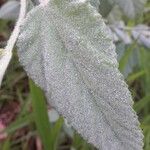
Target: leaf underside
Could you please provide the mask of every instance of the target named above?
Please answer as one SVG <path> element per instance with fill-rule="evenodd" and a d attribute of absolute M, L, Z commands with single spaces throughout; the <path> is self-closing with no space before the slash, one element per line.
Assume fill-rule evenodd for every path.
<path fill-rule="evenodd" d="M 101 150 L 142 150 L 143 144 L 142 140 L 143 136 L 139 127 L 139 123 L 136 115 L 132 108 L 132 98 L 127 86 L 123 79 L 123 78 L 118 69 L 118 65 L 116 57 L 115 48 L 110 37 L 109 32 L 100 15 L 89 3 L 82 0 L 52 0 L 45 6 L 38 6 L 29 12 L 22 26 L 20 35 L 17 42 L 19 58 L 28 74 L 45 92 L 50 105 L 57 109 L 58 112 L 63 115 L 72 126 L 90 143 L 91 143 Z"/>

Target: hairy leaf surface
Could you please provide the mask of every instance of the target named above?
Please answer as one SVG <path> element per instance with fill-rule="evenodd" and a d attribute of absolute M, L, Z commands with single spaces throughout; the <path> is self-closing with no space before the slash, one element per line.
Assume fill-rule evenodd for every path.
<path fill-rule="evenodd" d="M 99 0 L 90 0 L 91 5 L 93 6 L 98 10 L 99 10 L 100 2 Z"/>
<path fill-rule="evenodd" d="M 139 123 L 136 115 L 132 108 L 132 98 L 127 86 L 123 79 L 123 78 L 118 69 L 118 64 L 116 58 L 115 47 L 110 37 L 109 32 L 100 15 L 90 3 L 83 0 L 50 0 L 47 6 L 39 6 L 33 9 L 27 16 L 22 27 L 21 33 L 18 40 L 18 52 L 20 60 L 28 74 L 45 92 L 48 100 L 51 106 L 55 107 L 58 112 L 63 115 L 66 119 L 88 142 L 94 144 L 99 150 L 142 150 L 143 143 L 142 140 L 143 136 L 139 127 Z"/>

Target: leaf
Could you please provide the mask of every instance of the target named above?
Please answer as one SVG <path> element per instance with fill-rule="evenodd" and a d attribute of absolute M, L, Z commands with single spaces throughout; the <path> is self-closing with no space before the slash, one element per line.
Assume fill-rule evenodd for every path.
<path fill-rule="evenodd" d="M 146 95 L 146 96 L 137 102 L 136 102 L 134 106 L 135 110 L 137 110 L 139 112 L 143 109 L 144 109 L 146 105 L 149 106 L 150 102 L 150 95 Z"/>
<path fill-rule="evenodd" d="M 93 6 L 98 10 L 99 10 L 100 2 L 99 0 L 90 0 L 91 5 Z"/>
<path fill-rule="evenodd" d="M 0 18 L 3 19 L 17 19 L 19 15 L 20 7 L 20 2 L 18 1 L 13 0 L 11 1 L 6 2 L 3 6 L 2 4 L 2 7 L 0 9 Z"/>
<path fill-rule="evenodd" d="M 119 6 L 115 5 L 114 7 L 112 6 L 111 5 L 112 9 L 111 12 L 107 15 L 107 19 L 110 24 L 115 24 L 116 22 L 117 20 L 117 22 L 121 20 L 122 20 L 122 16 L 123 14 L 120 9 Z"/>
<path fill-rule="evenodd" d="M 117 59 L 119 63 L 119 69 L 123 75 L 125 79 L 126 78 L 127 78 L 129 74 L 131 74 L 132 73 L 134 68 L 135 68 L 136 65 L 137 67 L 137 62 L 135 58 L 134 60 L 135 55 L 134 57 L 134 53 L 130 47 L 132 46 L 128 46 L 123 43 L 124 42 L 120 42 L 116 44 L 116 48 L 117 56 L 118 56 Z"/>
<path fill-rule="evenodd" d="M 150 88 L 149 84 L 150 86 L 150 63 L 148 63 L 150 59 L 150 54 L 148 50 L 150 49 L 141 48 L 140 51 L 140 65 L 141 69 L 145 71 L 145 74 L 143 80 L 143 88 L 146 95 L 149 94 Z"/>
<path fill-rule="evenodd" d="M 123 11 L 123 12 L 126 16 L 130 18 L 134 18 L 138 15 L 141 14 L 144 8 L 144 6 L 147 1 L 148 0 L 100 0 L 100 11 L 104 17 L 108 16 L 108 15 L 114 6 L 117 5 L 119 6 L 121 11 Z"/>
<path fill-rule="evenodd" d="M 141 77 L 144 75 L 145 75 L 145 71 L 143 70 L 140 71 L 132 74 L 127 78 L 128 83 L 129 82 L 132 82 Z"/>
<path fill-rule="evenodd" d="M 120 60 L 119 67 L 120 71 L 122 71 L 123 72 L 126 66 L 127 65 L 128 65 L 131 60 L 130 61 L 130 57 L 131 57 L 133 61 L 132 64 L 131 62 L 129 66 L 131 67 L 129 70 L 132 70 L 132 66 L 133 67 L 136 66 L 137 62 L 136 63 L 137 60 L 133 57 L 135 54 L 136 57 L 136 53 L 135 52 L 133 56 L 133 54 L 135 46 L 136 46 L 136 42 L 135 42 L 127 48 L 124 53 L 124 54 Z M 129 72 L 127 74 L 131 72 L 129 71 Z"/>
<path fill-rule="evenodd" d="M 122 41 L 126 44 L 131 44 L 132 42 L 132 40 L 128 33 L 127 31 L 126 33 L 125 29 L 124 31 L 125 25 L 123 21 L 118 21 L 120 22 L 117 22 L 113 25 L 111 27 L 113 31 L 114 31 L 121 41 Z"/>
<path fill-rule="evenodd" d="M 112 5 L 110 4 L 108 0 L 100 0 L 99 12 L 100 12 L 103 17 L 107 17 L 109 13 L 110 13 L 112 9 Z"/>
<path fill-rule="evenodd" d="M 45 91 L 48 101 L 52 107 L 56 108 L 57 111 L 64 116 L 69 123 L 89 142 L 99 149 L 104 150 L 142 150 L 143 144 L 142 140 L 143 136 L 139 127 L 139 123 L 136 115 L 132 108 L 133 102 L 129 91 L 123 77 L 119 71 L 116 57 L 115 48 L 109 34 L 108 29 L 99 13 L 87 1 L 81 0 L 62 0 L 51 0 L 47 5 L 43 6 L 41 5 L 32 10 L 27 16 L 22 26 L 21 33 L 17 42 L 20 61 L 23 65 L 29 76 Z"/>
<path fill-rule="evenodd" d="M 141 13 L 144 8 L 144 6 L 147 0 L 108 0 L 111 4 L 115 4 L 119 5 L 119 6 L 121 9 L 125 14 L 127 16 L 130 18 L 134 18 L 139 14 Z"/>
<path fill-rule="evenodd" d="M 61 132 L 60 132 L 62 128 L 63 122 L 63 118 L 59 118 L 56 123 L 55 123 L 51 132 L 50 138 L 51 137 L 54 145 L 54 149 L 58 150 L 57 149 L 57 146 L 59 142 L 59 136 Z"/>
<path fill-rule="evenodd" d="M 26 126 L 32 122 L 33 122 L 33 114 L 29 114 L 31 115 L 26 115 L 22 117 L 21 117 L 13 122 L 3 131 L 1 132 L 3 133 L 7 132 L 5 133 L 10 134 L 16 131 L 17 130 L 22 128 Z"/>
<path fill-rule="evenodd" d="M 51 136 L 51 128 L 49 123 L 48 112 L 47 114 L 47 109 L 45 101 L 45 98 L 43 94 L 43 91 L 37 87 L 36 86 L 30 79 L 30 87 L 32 100 L 32 104 L 33 108 L 35 121 L 37 128 L 39 134 L 43 143 L 44 148 L 45 150 L 54 149 L 54 145 L 53 140 Z"/>
<path fill-rule="evenodd" d="M 137 26 L 133 28 L 132 32 L 132 36 L 133 36 L 135 40 L 138 40 L 138 42 L 148 48 L 150 48 L 150 27 L 149 27 L 145 25 L 144 25 L 140 24 L 142 25 L 137 25 Z"/>
<path fill-rule="evenodd" d="M 10 138 L 11 137 L 7 138 L 4 142 L 2 149 L 3 150 L 9 150 L 10 148 Z"/>

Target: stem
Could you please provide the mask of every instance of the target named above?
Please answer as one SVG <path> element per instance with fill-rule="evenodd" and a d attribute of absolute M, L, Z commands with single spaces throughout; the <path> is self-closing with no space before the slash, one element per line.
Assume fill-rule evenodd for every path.
<path fill-rule="evenodd" d="M 0 84 L 1 86 L 1 82 L 3 78 L 5 72 L 11 59 L 12 55 L 12 51 L 16 41 L 18 37 L 20 31 L 20 27 L 24 18 L 25 18 L 26 10 L 26 0 L 21 0 L 21 5 L 19 17 L 14 29 L 8 41 L 7 46 L 6 45 L 4 52 L 3 50 L 2 58 L 0 60 Z"/>
<path fill-rule="evenodd" d="M 14 29 L 11 35 L 9 40 L 8 41 L 7 45 L 5 49 L 6 53 L 12 53 L 12 50 L 18 37 L 20 31 L 20 27 L 24 18 L 25 18 L 26 10 L 26 0 L 21 0 L 20 3 L 21 1 L 21 5 L 19 17 Z"/>

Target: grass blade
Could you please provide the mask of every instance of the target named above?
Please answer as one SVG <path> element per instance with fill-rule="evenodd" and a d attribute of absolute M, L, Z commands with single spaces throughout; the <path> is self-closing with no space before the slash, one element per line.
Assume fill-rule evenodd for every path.
<path fill-rule="evenodd" d="M 131 46 L 127 48 L 124 54 L 119 63 L 119 69 L 122 73 L 123 72 L 128 62 L 129 58 L 133 51 L 136 46 L 136 42 L 134 42 Z"/>
<path fill-rule="evenodd" d="M 128 76 L 127 80 L 128 82 L 132 82 L 144 75 L 145 75 L 145 70 L 143 70 L 136 73 L 134 73 Z"/>
<path fill-rule="evenodd" d="M 17 130 L 26 126 L 33 121 L 32 114 L 28 115 L 27 115 L 23 117 L 21 117 L 14 122 L 9 125 L 4 131 L 1 131 L 3 132 L 1 133 L 6 132 L 9 134 Z"/>
<path fill-rule="evenodd" d="M 44 148 L 44 150 L 53 150 L 54 148 L 54 144 L 53 140 L 51 136 L 51 129 L 48 117 L 47 108 L 45 98 L 43 93 L 41 89 L 36 86 L 33 82 L 33 81 L 30 80 L 30 84 L 31 96 L 32 100 L 33 112 L 35 120 L 36 125 L 38 132 L 43 144 Z"/>
<path fill-rule="evenodd" d="M 150 102 L 150 95 L 148 95 L 146 96 L 134 104 L 134 109 L 137 111 L 135 112 L 139 112 L 147 106 L 149 106 Z"/>
<path fill-rule="evenodd" d="M 54 124 L 53 129 L 50 136 L 51 136 L 54 144 L 54 149 L 57 149 L 58 139 L 59 134 L 61 130 L 63 123 L 63 118 L 59 118 L 59 120 Z"/>

